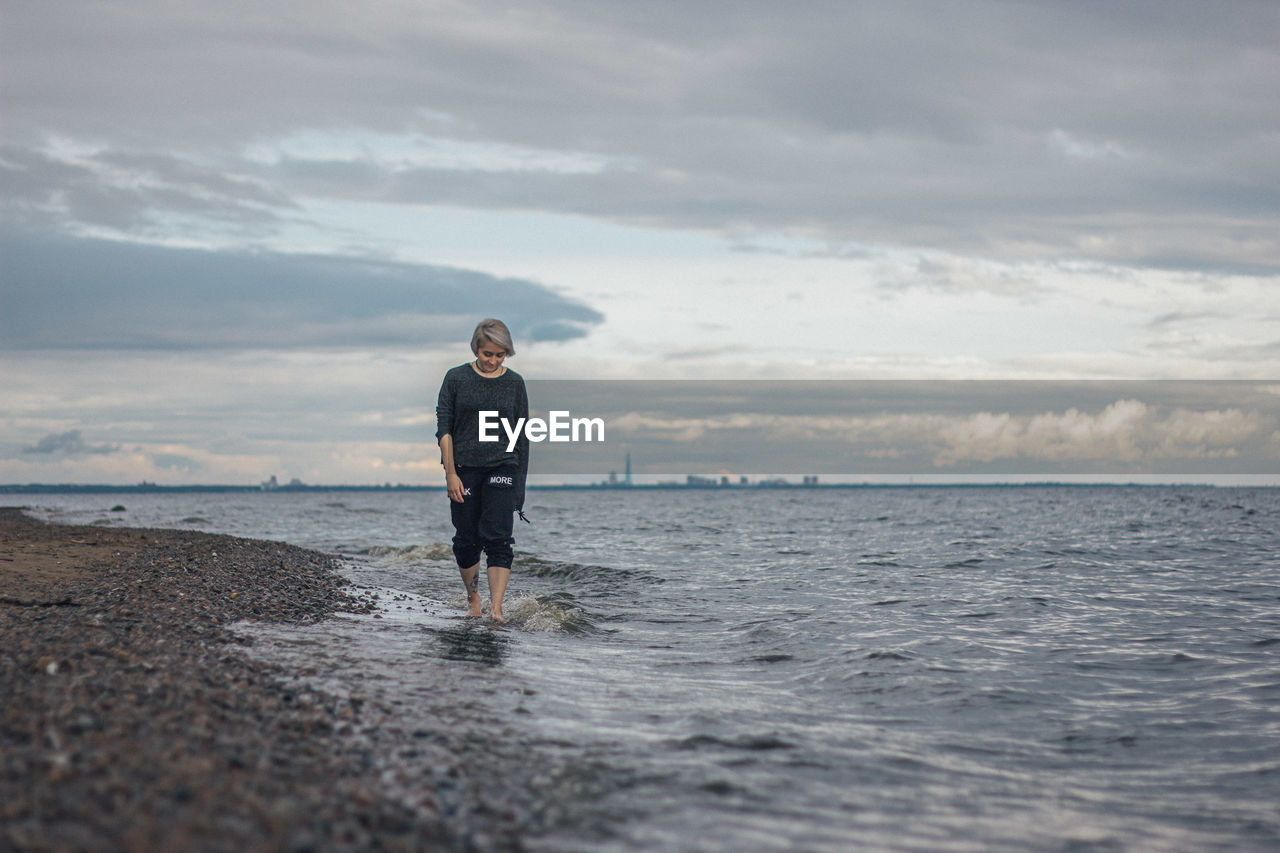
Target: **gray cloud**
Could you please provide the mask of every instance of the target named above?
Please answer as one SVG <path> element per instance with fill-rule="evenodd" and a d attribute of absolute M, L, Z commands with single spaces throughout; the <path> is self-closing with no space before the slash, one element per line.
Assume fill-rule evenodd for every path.
<path fill-rule="evenodd" d="M 1171 327 L 1193 324 L 1203 321 L 1226 319 L 1227 315 L 1221 312 L 1213 311 L 1201 311 L 1197 312 L 1172 312 L 1160 315 L 1150 320 L 1146 327 L 1151 330 L 1160 330 Z"/>
<path fill-rule="evenodd" d="M 120 451 L 120 446 L 106 444 L 92 445 L 85 442 L 80 430 L 72 430 L 61 434 L 48 434 L 33 445 L 23 447 L 23 454 L 39 454 L 43 455 L 62 454 L 73 456 L 92 454 L 108 454 Z"/>
<path fill-rule="evenodd" d="M 213 227 L 244 238 L 278 227 L 295 206 L 287 196 L 263 183 L 171 155 L 113 150 L 58 156 L 19 146 L 0 147 L 0 207 L 9 223 L 55 230 L 70 225 L 140 234 L 163 233 L 167 219 L 175 216 L 200 220 L 206 228 Z"/>
<path fill-rule="evenodd" d="M 47 156 L 51 139 L 88 140 L 109 152 L 49 173 L 69 213 L 83 221 L 143 227 L 150 211 L 187 208 L 210 220 L 287 216 L 299 194 L 567 212 L 674 228 L 783 230 L 841 244 L 909 245 L 1014 258 L 1086 258 L 1121 264 L 1273 275 L 1280 271 L 1280 163 L 1273 154 L 1280 116 L 1279 7 L 1272 2 L 1011 3 L 994 0 L 918 3 L 650 3 L 370 4 L 355 18 L 336 0 L 293 10 L 210 1 L 202 4 L 18 4 L 6 10 L 0 90 L 9 140 L 29 157 Z M 315 153 L 265 165 L 245 156 L 248 146 L 298 132 L 353 129 L 590 154 L 606 165 L 591 174 L 427 168 Z"/>
<path fill-rule="evenodd" d="M 0 236 L 0 254 L 5 260 L 0 279 L 0 346 L 11 349 L 163 349 L 337 347 L 413 347 L 467 339 L 477 318 L 492 313 L 497 305 L 518 339 L 524 333 L 538 340 L 564 340 L 582 335 L 603 318 L 599 312 L 530 281 L 496 277 L 461 269 L 316 255 L 293 255 L 265 252 L 218 252 L 83 239 L 33 237 L 23 231 Z"/>

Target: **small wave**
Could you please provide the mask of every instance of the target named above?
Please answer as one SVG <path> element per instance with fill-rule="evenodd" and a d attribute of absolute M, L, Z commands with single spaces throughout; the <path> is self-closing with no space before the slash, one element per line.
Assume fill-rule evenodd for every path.
<path fill-rule="evenodd" d="M 795 659 L 794 655 L 779 653 L 762 655 L 750 658 L 748 662 L 763 663 L 775 663 L 791 661 Z"/>
<path fill-rule="evenodd" d="M 1103 656 L 1087 656 L 1072 662 L 1077 669 L 1090 670 L 1123 670 L 1162 669 L 1203 663 L 1206 659 L 1179 652 L 1138 655 Z"/>
<path fill-rule="evenodd" d="M 185 524 L 212 524 L 209 520 L 200 516 L 188 516 L 180 520 L 180 523 Z"/>
<path fill-rule="evenodd" d="M 889 554 L 863 554 L 856 560 L 856 565 L 864 566 L 873 566 L 895 568 L 902 567 L 902 564 L 892 559 L 893 555 Z"/>
<path fill-rule="evenodd" d="M 639 578 L 651 583 L 663 583 L 664 579 L 642 571 L 606 566 L 581 564 L 543 559 L 533 555 L 516 555 L 513 571 L 538 577 L 563 578 L 574 581 L 604 578 L 628 579 Z"/>
<path fill-rule="evenodd" d="M 342 510 L 349 513 L 358 514 L 383 515 L 389 514 L 388 510 L 374 507 L 364 507 L 352 506 L 346 502 L 339 501 L 324 503 L 320 505 L 322 509 Z M 325 514 L 317 512 L 314 514 Z"/>
<path fill-rule="evenodd" d="M 731 739 L 726 739 L 708 735 L 694 735 L 675 742 L 674 747 L 679 750 L 698 750 L 706 748 L 732 749 L 750 751 L 766 751 L 795 748 L 796 744 L 784 740 L 774 735 L 770 734 L 761 736 L 746 735 Z"/>
<path fill-rule="evenodd" d="M 451 545 L 447 543 L 435 542 L 425 545 L 418 545 L 398 547 L 394 546 L 373 546 L 357 552 L 358 555 L 384 558 L 391 564 L 401 565 L 433 561 L 453 560 L 453 554 Z"/>
<path fill-rule="evenodd" d="M 504 610 L 510 624 L 523 630 L 534 632 L 554 632 L 583 633 L 594 629 L 594 624 L 583 610 L 559 596 L 540 597 L 535 595 L 523 595 L 506 603 Z"/>
<path fill-rule="evenodd" d="M 718 796 L 727 797 L 745 797 L 751 794 L 750 789 L 738 786 L 725 780 L 714 780 L 697 785 L 699 790 Z"/>
<path fill-rule="evenodd" d="M 913 661 L 914 656 L 906 652 L 896 651 L 874 651 L 865 655 L 865 660 Z"/>
<path fill-rule="evenodd" d="M 535 633 L 545 632 L 586 633 L 596 630 L 595 624 L 585 611 L 568 601 L 566 597 L 555 595 L 541 597 L 530 593 L 507 599 L 504 604 L 504 613 L 508 627 Z M 446 606 L 455 611 L 466 611 L 468 604 L 465 594 L 459 594 L 446 602 Z M 488 597 L 482 596 L 482 608 L 486 622 L 491 611 L 491 603 Z"/>

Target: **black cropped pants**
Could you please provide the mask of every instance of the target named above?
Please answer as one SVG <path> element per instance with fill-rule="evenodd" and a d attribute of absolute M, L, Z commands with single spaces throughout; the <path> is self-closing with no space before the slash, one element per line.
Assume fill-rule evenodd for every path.
<path fill-rule="evenodd" d="M 468 568 L 478 563 L 482 551 L 486 554 L 488 567 L 511 568 L 513 557 L 513 515 L 515 511 L 515 470 L 509 467 L 491 468 L 457 467 L 457 473 L 463 484 L 464 498 L 462 503 L 450 502 L 452 523 L 455 529 L 453 540 L 453 552 L 459 568 Z"/>

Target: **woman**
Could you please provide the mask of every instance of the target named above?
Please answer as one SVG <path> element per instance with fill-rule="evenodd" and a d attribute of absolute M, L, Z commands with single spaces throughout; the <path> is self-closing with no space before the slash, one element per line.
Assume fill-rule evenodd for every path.
<path fill-rule="evenodd" d="M 470 344 L 476 360 L 448 370 L 440 388 L 437 407 L 437 433 L 454 528 L 453 550 L 467 593 L 469 617 L 483 616 L 478 584 L 481 551 L 486 554 L 491 618 L 496 622 L 506 622 L 501 608 L 513 559 L 513 513 L 522 513 L 528 462 L 529 442 L 522 429 L 513 451 L 507 452 L 508 440 L 500 428 L 498 441 L 480 441 L 479 412 L 497 412 L 487 416 L 490 423 L 518 424 L 528 419 L 527 393 L 522 376 L 504 366 L 504 359 L 515 354 L 510 332 L 503 322 L 490 318 L 478 323 Z"/>

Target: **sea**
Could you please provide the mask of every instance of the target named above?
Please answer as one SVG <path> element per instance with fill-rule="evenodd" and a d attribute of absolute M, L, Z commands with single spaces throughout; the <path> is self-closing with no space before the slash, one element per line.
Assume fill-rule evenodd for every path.
<path fill-rule="evenodd" d="M 251 650 L 363 709 L 350 736 L 365 739 L 387 786 L 407 803 L 436 801 L 460 834 L 488 821 L 516 826 L 527 849 L 550 851 L 851 851 L 1052 850 L 1221 851 L 1280 850 L 1280 489 L 1188 486 L 1043 486 L 990 487 L 531 490 L 517 539 L 505 628 L 466 618 L 443 492 L 367 491 L 25 496 L 37 515 L 56 522 L 184 528 L 284 541 L 332 553 L 376 610 L 305 625 L 241 624 Z"/>

